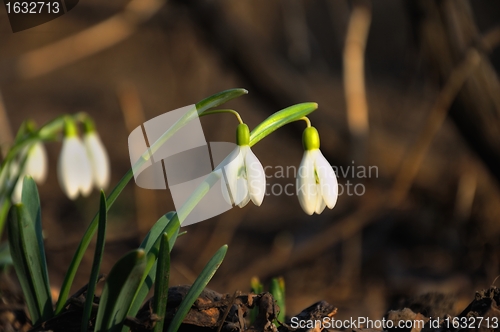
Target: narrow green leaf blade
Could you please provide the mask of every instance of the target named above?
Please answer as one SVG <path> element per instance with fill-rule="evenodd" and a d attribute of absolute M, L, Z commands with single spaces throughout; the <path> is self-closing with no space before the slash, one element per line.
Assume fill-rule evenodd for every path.
<path fill-rule="evenodd" d="M 158 252 L 161 238 L 163 233 L 167 233 L 169 242 L 169 250 L 172 250 L 178 236 L 180 227 L 180 224 L 175 212 L 169 212 L 157 221 L 148 234 L 141 245 L 141 247 L 147 251 L 147 262 L 146 272 L 147 274 L 141 283 L 140 288 L 129 311 L 128 316 L 135 317 L 154 284 L 156 273 L 156 260 L 158 256 Z M 121 331 L 125 332 L 126 328 Z M 167 222 L 164 221 L 166 217 Z M 161 228 L 161 233 L 159 232 Z"/>
<path fill-rule="evenodd" d="M 207 264 L 203 270 L 195 281 L 183 300 L 180 305 L 175 315 L 168 328 L 167 332 L 174 332 L 178 330 L 184 318 L 187 314 L 191 307 L 213 276 L 221 264 L 224 258 L 227 251 L 228 246 L 224 245 L 219 249 Z"/>
<path fill-rule="evenodd" d="M 21 221 L 20 227 L 22 227 L 21 233 L 22 237 L 22 245 L 27 258 L 28 266 L 38 301 L 42 320 L 44 321 L 50 318 L 53 314 L 50 287 L 48 283 L 46 275 L 42 266 L 45 262 L 45 258 L 42 260 L 41 254 L 39 250 L 38 239 L 41 235 L 37 236 L 33 222 L 26 208 L 21 203 L 20 208 Z"/>
<path fill-rule="evenodd" d="M 12 257 L 10 252 L 10 248 L 8 242 L 4 242 L 4 243 L 0 245 L 0 269 L 2 269 L 7 266 L 13 265 L 13 262 Z"/>
<path fill-rule="evenodd" d="M 271 133 L 281 127 L 287 124 L 298 120 L 306 116 L 318 108 L 318 103 L 309 102 L 294 105 L 286 108 L 273 114 L 254 128 L 250 134 L 250 146 L 252 146 Z"/>
<path fill-rule="evenodd" d="M 14 250 L 18 251 L 16 255 L 21 255 L 19 263 L 25 265 L 24 272 L 28 271 L 27 280 L 29 284 L 28 289 L 32 289 L 34 293 L 33 295 L 36 300 L 40 316 L 36 324 L 48 319 L 53 315 L 50 289 L 46 281 L 41 263 L 42 261 L 39 250 L 34 224 L 26 207 L 22 203 L 14 206 L 13 210 L 15 211 L 12 216 L 12 220 L 8 225 L 15 231 L 9 235 L 9 242 L 18 240 L 20 244 L 19 248 L 17 245 L 11 246 L 11 252 Z M 17 223 L 17 226 L 12 224 Z M 15 260 L 16 266 L 18 264 Z"/>
<path fill-rule="evenodd" d="M 154 332 L 163 332 L 164 320 L 168 297 L 170 269 L 170 248 L 167 233 L 163 233 L 160 249 L 157 266 L 155 288 L 153 306 L 153 312 L 156 313 L 160 320 L 155 323 Z"/>
<path fill-rule="evenodd" d="M 46 261 L 46 256 L 44 246 L 42 223 L 41 212 L 41 207 L 39 195 L 36 184 L 34 180 L 31 176 L 26 176 L 23 181 L 22 196 L 21 200 L 28 212 L 30 216 L 32 221 L 34 222 L 34 226 L 39 248 L 41 260 L 40 264 L 42 268 L 44 275 L 47 289 L 50 290 L 47 264 Z"/>
<path fill-rule="evenodd" d="M 84 312 L 82 318 L 82 322 L 81 331 L 84 332 L 88 331 L 88 327 L 94 298 L 95 289 L 98 278 L 104 250 L 107 221 L 107 212 L 106 197 L 103 191 L 101 189 L 100 201 L 97 240 L 91 273 L 87 291 L 86 300 L 84 307 Z"/>
<path fill-rule="evenodd" d="M 284 282 L 283 278 L 279 277 L 281 278 L 273 278 L 271 282 L 270 292 L 273 296 L 276 301 L 276 302 L 280 309 L 280 311 L 277 317 L 278 321 L 283 322 L 285 321 L 286 310 L 285 299 L 285 291 Z"/>
<path fill-rule="evenodd" d="M 10 209 L 7 219 L 8 227 L 8 240 L 15 270 L 23 292 L 31 319 L 34 324 L 39 323 L 41 315 L 34 286 L 30 276 L 28 261 L 22 243 L 23 242 L 21 231 L 22 225 L 21 223 L 20 206 L 14 204 Z"/>
<path fill-rule="evenodd" d="M 147 253 L 151 248 L 157 241 L 165 231 L 165 229 L 172 220 L 175 215 L 175 211 L 171 211 L 164 215 L 155 223 L 142 242 L 139 248 L 143 248 Z"/>
<path fill-rule="evenodd" d="M 215 94 L 201 101 L 196 104 L 196 108 L 198 111 L 198 115 L 209 109 L 215 107 L 219 106 L 228 101 L 234 99 L 243 95 L 248 94 L 248 90 L 241 88 L 236 88 L 232 89 L 226 90 Z"/>
<path fill-rule="evenodd" d="M 252 277 L 250 282 L 251 286 L 251 291 L 255 294 L 259 294 L 263 292 L 263 286 L 258 277 Z M 250 310 L 250 324 L 252 325 L 255 321 L 257 317 L 259 312 L 259 308 L 255 307 Z"/>
<path fill-rule="evenodd" d="M 118 261 L 113 267 L 107 279 L 100 299 L 100 303 L 96 319 L 96 324 L 95 331 L 100 332 L 111 332 L 120 331 L 123 326 L 123 323 L 140 283 L 146 268 L 146 255 L 143 249 L 137 249 L 127 254 Z"/>

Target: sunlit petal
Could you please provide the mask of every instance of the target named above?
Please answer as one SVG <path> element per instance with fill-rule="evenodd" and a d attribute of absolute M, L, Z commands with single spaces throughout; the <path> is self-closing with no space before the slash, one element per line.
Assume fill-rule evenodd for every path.
<path fill-rule="evenodd" d="M 22 191 L 24 176 L 22 173 L 19 177 L 19 178 L 13 191 L 11 198 L 13 204 L 16 204 L 21 202 L 22 195 Z"/>
<path fill-rule="evenodd" d="M 38 141 L 31 148 L 28 153 L 25 168 L 25 174 L 29 175 L 38 183 L 43 183 L 45 180 L 47 175 L 48 163 L 47 153 L 45 148 L 42 142 Z"/>
<path fill-rule="evenodd" d="M 241 152 L 239 147 L 232 153 L 236 156 L 226 164 L 223 168 L 229 189 L 232 200 L 234 204 L 238 204 L 242 201 L 246 194 L 244 195 L 238 195 L 238 188 L 242 186 L 238 183 L 238 179 L 240 172 L 244 167 L 244 160 Z M 228 200 L 228 204 L 232 204 L 230 200 Z M 224 182 L 222 189 L 224 193 Z M 226 197 L 229 198 L 229 196 Z"/>
<path fill-rule="evenodd" d="M 305 151 L 298 171 L 296 184 L 297 188 L 297 193 L 300 204 L 305 213 L 311 215 L 315 212 L 316 208 L 316 204 L 318 195 L 315 177 L 314 172 L 314 155 L 313 151 Z"/>
<path fill-rule="evenodd" d="M 251 150 L 249 146 L 243 146 L 242 149 L 246 148 L 245 159 L 245 163 L 248 185 L 249 192 L 251 200 L 255 205 L 260 206 L 264 198 L 266 187 L 266 178 L 264 169 L 262 165 L 258 159 L 255 155 Z"/>
<path fill-rule="evenodd" d="M 315 169 L 319 179 L 319 185 L 320 192 L 322 197 L 329 209 L 332 209 L 335 205 L 337 200 L 338 194 L 338 185 L 336 176 L 334 171 L 332 167 L 323 155 L 320 150 L 316 150 L 317 152 L 315 155 Z"/>
<path fill-rule="evenodd" d="M 325 208 L 326 206 L 325 202 L 322 196 L 318 194 L 316 203 L 315 212 L 317 214 L 321 214 Z M 317 192 L 320 193 L 320 186 L 321 185 L 317 184 Z"/>
<path fill-rule="evenodd" d="M 243 177 L 239 177 L 236 181 L 236 190 L 232 190 L 234 200 L 236 205 L 240 207 L 242 207 L 246 205 L 250 199 L 250 195 L 248 189 L 248 185 L 246 179 Z"/>
<path fill-rule="evenodd" d="M 110 178 L 110 164 L 108 155 L 105 148 L 96 132 L 92 132 L 85 135 L 84 138 L 84 142 L 86 149 L 92 168 L 92 172 L 93 182 L 96 188 L 101 189 L 106 188 L 109 182 Z"/>
<path fill-rule="evenodd" d="M 242 179 L 242 186 L 240 187 L 241 191 L 238 192 L 238 200 L 240 200 L 238 204 L 237 202 L 238 207 L 242 208 L 250 202 L 250 194 L 248 191 L 246 180 Z"/>
<path fill-rule="evenodd" d="M 84 147 L 79 138 L 75 136 L 64 138 L 64 140 L 58 164 L 58 177 L 61 188 L 70 199 L 75 199 L 80 191 L 84 195 L 89 194 L 92 188 L 92 175 L 91 166 Z"/>

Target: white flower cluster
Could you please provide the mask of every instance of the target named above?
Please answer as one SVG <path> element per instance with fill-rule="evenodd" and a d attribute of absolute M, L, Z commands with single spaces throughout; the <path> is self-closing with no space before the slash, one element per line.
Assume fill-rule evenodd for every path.
<path fill-rule="evenodd" d="M 303 142 L 305 151 L 297 176 L 297 193 L 300 205 L 304 211 L 309 215 L 322 213 L 326 206 L 331 209 L 335 206 L 338 195 L 338 185 L 336 176 L 333 169 L 319 149 L 319 135 L 315 127 L 309 127 L 304 131 Z M 263 200 L 266 189 L 266 178 L 264 168 L 249 146 L 249 131 L 246 125 L 240 123 L 237 133 L 237 142 L 238 146 L 235 157 L 223 167 L 227 181 L 222 181 L 222 192 L 227 202 L 231 204 L 230 193 L 234 204 L 242 208 L 251 200 L 255 205 L 260 206 Z"/>
<path fill-rule="evenodd" d="M 45 181 L 47 174 L 47 153 L 42 142 L 37 142 L 22 150 L 20 154 L 21 158 L 13 161 L 0 172 L 0 188 L 6 188 L 12 186 L 17 179 L 11 198 L 13 203 L 19 203 L 21 200 L 22 186 L 23 180 L 26 175 L 30 175 L 37 183 L 41 183 Z M 26 159 L 23 165 L 20 160 L 24 160 L 25 157 Z"/>
<path fill-rule="evenodd" d="M 66 132 L 58 162 L 58 179 L 63 192 L 71 199 L 76 199 L 79 194 L 86 196 L 91 193 L 93 185 L 99 189 L 107 187 L 110 177 L 110 165 L 107 153 L 97 133 L 93 129 L 83 134 L 83 140 L 77 135 L 76 130 L 71 130 L 70 133 Z M 11 198 L 12 203 L 20 203 L 24 176 L 30 175 L 37 183 L 41 184 L 46 180 L 48 167 L 47 153 L 44 144 L 40 141 L 36 141 L 23 150 L 16 159 L 11 161 L 0 173 L 0 188 L 7 188 L 15 184 Z M 72 123 L 73 129 L 77 127 Z"/>

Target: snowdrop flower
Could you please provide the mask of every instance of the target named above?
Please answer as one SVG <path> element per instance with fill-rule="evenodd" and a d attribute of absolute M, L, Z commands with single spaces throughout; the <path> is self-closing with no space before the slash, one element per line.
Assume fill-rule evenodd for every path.
<path fill-rule="evenodd" d="M 36 182 L 40 184 L 44 182 L 47 176 L 48 165 L 48 161 L 46 149 L 41 141 L 37 141 L 29 150 L 25 166 L 24 173 L 31 176 Z"/>
<path fill-rule="evenodd" d="M 15 187 L 11 198 L 13 203 L 17 203 L 21 202 L 22 190 L 24 177 L 29 174 L 36 182 L 40 184 L 44 182 L 47 176 L 48 162 L 47 153 L 42 141 L 38 141 L 29 148 L 26 158 L 25 164 L 23 170 L 19 173 L 19 177 Z M 19 170 L 19 166 L 16 162 L 11 165 L 11 174 L 16 174 Z"/>
<path fill-rule="evenodd" d="M 6 178 L 6 186 L 7 188 L 12 186 L 16 180 L 16 177 L 20 170 L 20 165 L 17 160 L 13 160 L 8 167 L 9 168 L 8 173 L 9 173 Z M 16 204 L 21 202 L 22 190 L 22 185 L 24 176 L 21 172 L 13 190 L 11 196 L 11 202 Z"/>
<path fill-rule="evenodd" d="M 61 188 L 70 199 L 76 199 L 80 192 L 83 196 L 87 196 L 92 191 L 92 167 L 88 158 L 85 147 L 77 134 L 77 129 L 75 124 L 72 119 L 68 118 L 65 124 L 65 136 L 63 142 L 62 150 L 59 157 L 58 168 L 58 177 Z"/>
<path fill-rule="evenodd" d="M 338 186 L 336 176 L 331 166 L 323 155 L 319 149 L 320 145 L 319 135 L 317 131 L 314 127 L 307 127 L 303 134 L 303 143 L 305 151 L 300 165 L 296 183 L 299 202 L 304 212 L 311 216 L 314 213 L 321 214 L 326 205 L 330 210 L 335 206 L 338 194 Z"/>
<path fill-rule="evenodd" d="M 92 120 L 86 118 L 85 125 L 85 130 L 86 132 L 83 139 L 87 154 L 90 161 L 94 186 L 98 189 L 105 189 L 109 183 L 110 177 L 110 164 L 108 156 L 103 144 L 102 143 L 99 136 L 95 130 Z"/>
<path fill-rule="evenodd" d="M 257 206 L 261 205 L 265 194 L 266 184 L 266 179 L 264 170 L 262 165 L 250 148 L 249 143 L 250 134 L 247 124 L 239 124 L 237 130 L 237 143 L 238 147 L 232 152 L 237 156 L 224 166 L 227 183 L 227 188 L 225 181 L 222 181 L 222 191 L 227 202 L 231 204 L 228 192 L 228 188 L 235 204 L 242 208 L 251 200 Z"/>

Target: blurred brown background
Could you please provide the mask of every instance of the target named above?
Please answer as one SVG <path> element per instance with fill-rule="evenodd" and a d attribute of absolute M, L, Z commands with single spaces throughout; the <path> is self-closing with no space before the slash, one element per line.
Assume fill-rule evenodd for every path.
<path fill-rule="evenodd" d="M 376 319 L 406 299 L 430 292 L 449 294 L 454 312 L 462 309 L 473 298 L 474 290 L 488 287 L 499 273 L 500 229 L 500 92 L 497 75 L 500 53 L 497 48 L 500 5 L 497 1 L 431 0 L 391 0 L 363 1 L 326 0 L 236 1 L 111 1 L 83 0 L 71 12 L 45 25 L 12 34 L 4 8 L 0 10 L 0 89 L 8 121 L 2 121 L 2 143 L 9 141 L 8 128 L 14 132 L 25 118 L 33 118 L 40 125 L 61 114 L 85 111 L 94 117 L 112 161 L 112 187 L 130 167 L 126 138 L 133 127 L 157 115 L 193 103 L 219 91 L 235 87 L 248 88 L 249 94 L 227 104 L 238 111 L 251 128 L 277 110 L 300 102 L 315 101 L 320 108 L 309 117 L 320 132 L 323 152 L 331 164 L 350 173 L 338 175 L 340 185 L 357 185 L 364 195 L 342 193 L 335 208 L 312 218 L 303 213 L 295 196 L 269 194 L 261 207 L 236 208 L 211 220 L 184 228 L 188 233 L 177 241 L 173 254 L 171 284 L 190 284 L 217 248 L 229 243 L 228 255 L 209 286 L 220 292 L 248 291 L 250 278 L 258 275 L 266 286 L 273 275 L 286 278 L 288 314 L 294 314 L 321 298 L 339 307 L 339 317 L 367 315 Z M 71 202 L 58 187 L 56 172 L 60 143 L 49 143 L 50 169 L 49 181 L 40 187 L 51 283 L 57 289 L 80 238 L 97 208 L 98 194 Z M 163 214 L 174 208 L 168 191 L 144 191 L 131 183 L 111 210 L 104 269 L 106 273 L 117 258 L 138 245 L 147 229 Z M 302 156 L 301 137 L 303 122 L 281 128 L 252 149 L 273 176 L 278 166 L 299 165 Z M 202 119 L 207 141 L 234 141 L 235 119 L 227 114 Z M 86 284 L 93 254 L 90 250 L 82 265 L 74 289 Z M 351 177 L 353 167 L 377 167 L 371 178 Z M 269 177 L 270 185 L 294 183 L 293 174 L 283 178 Z"/>

